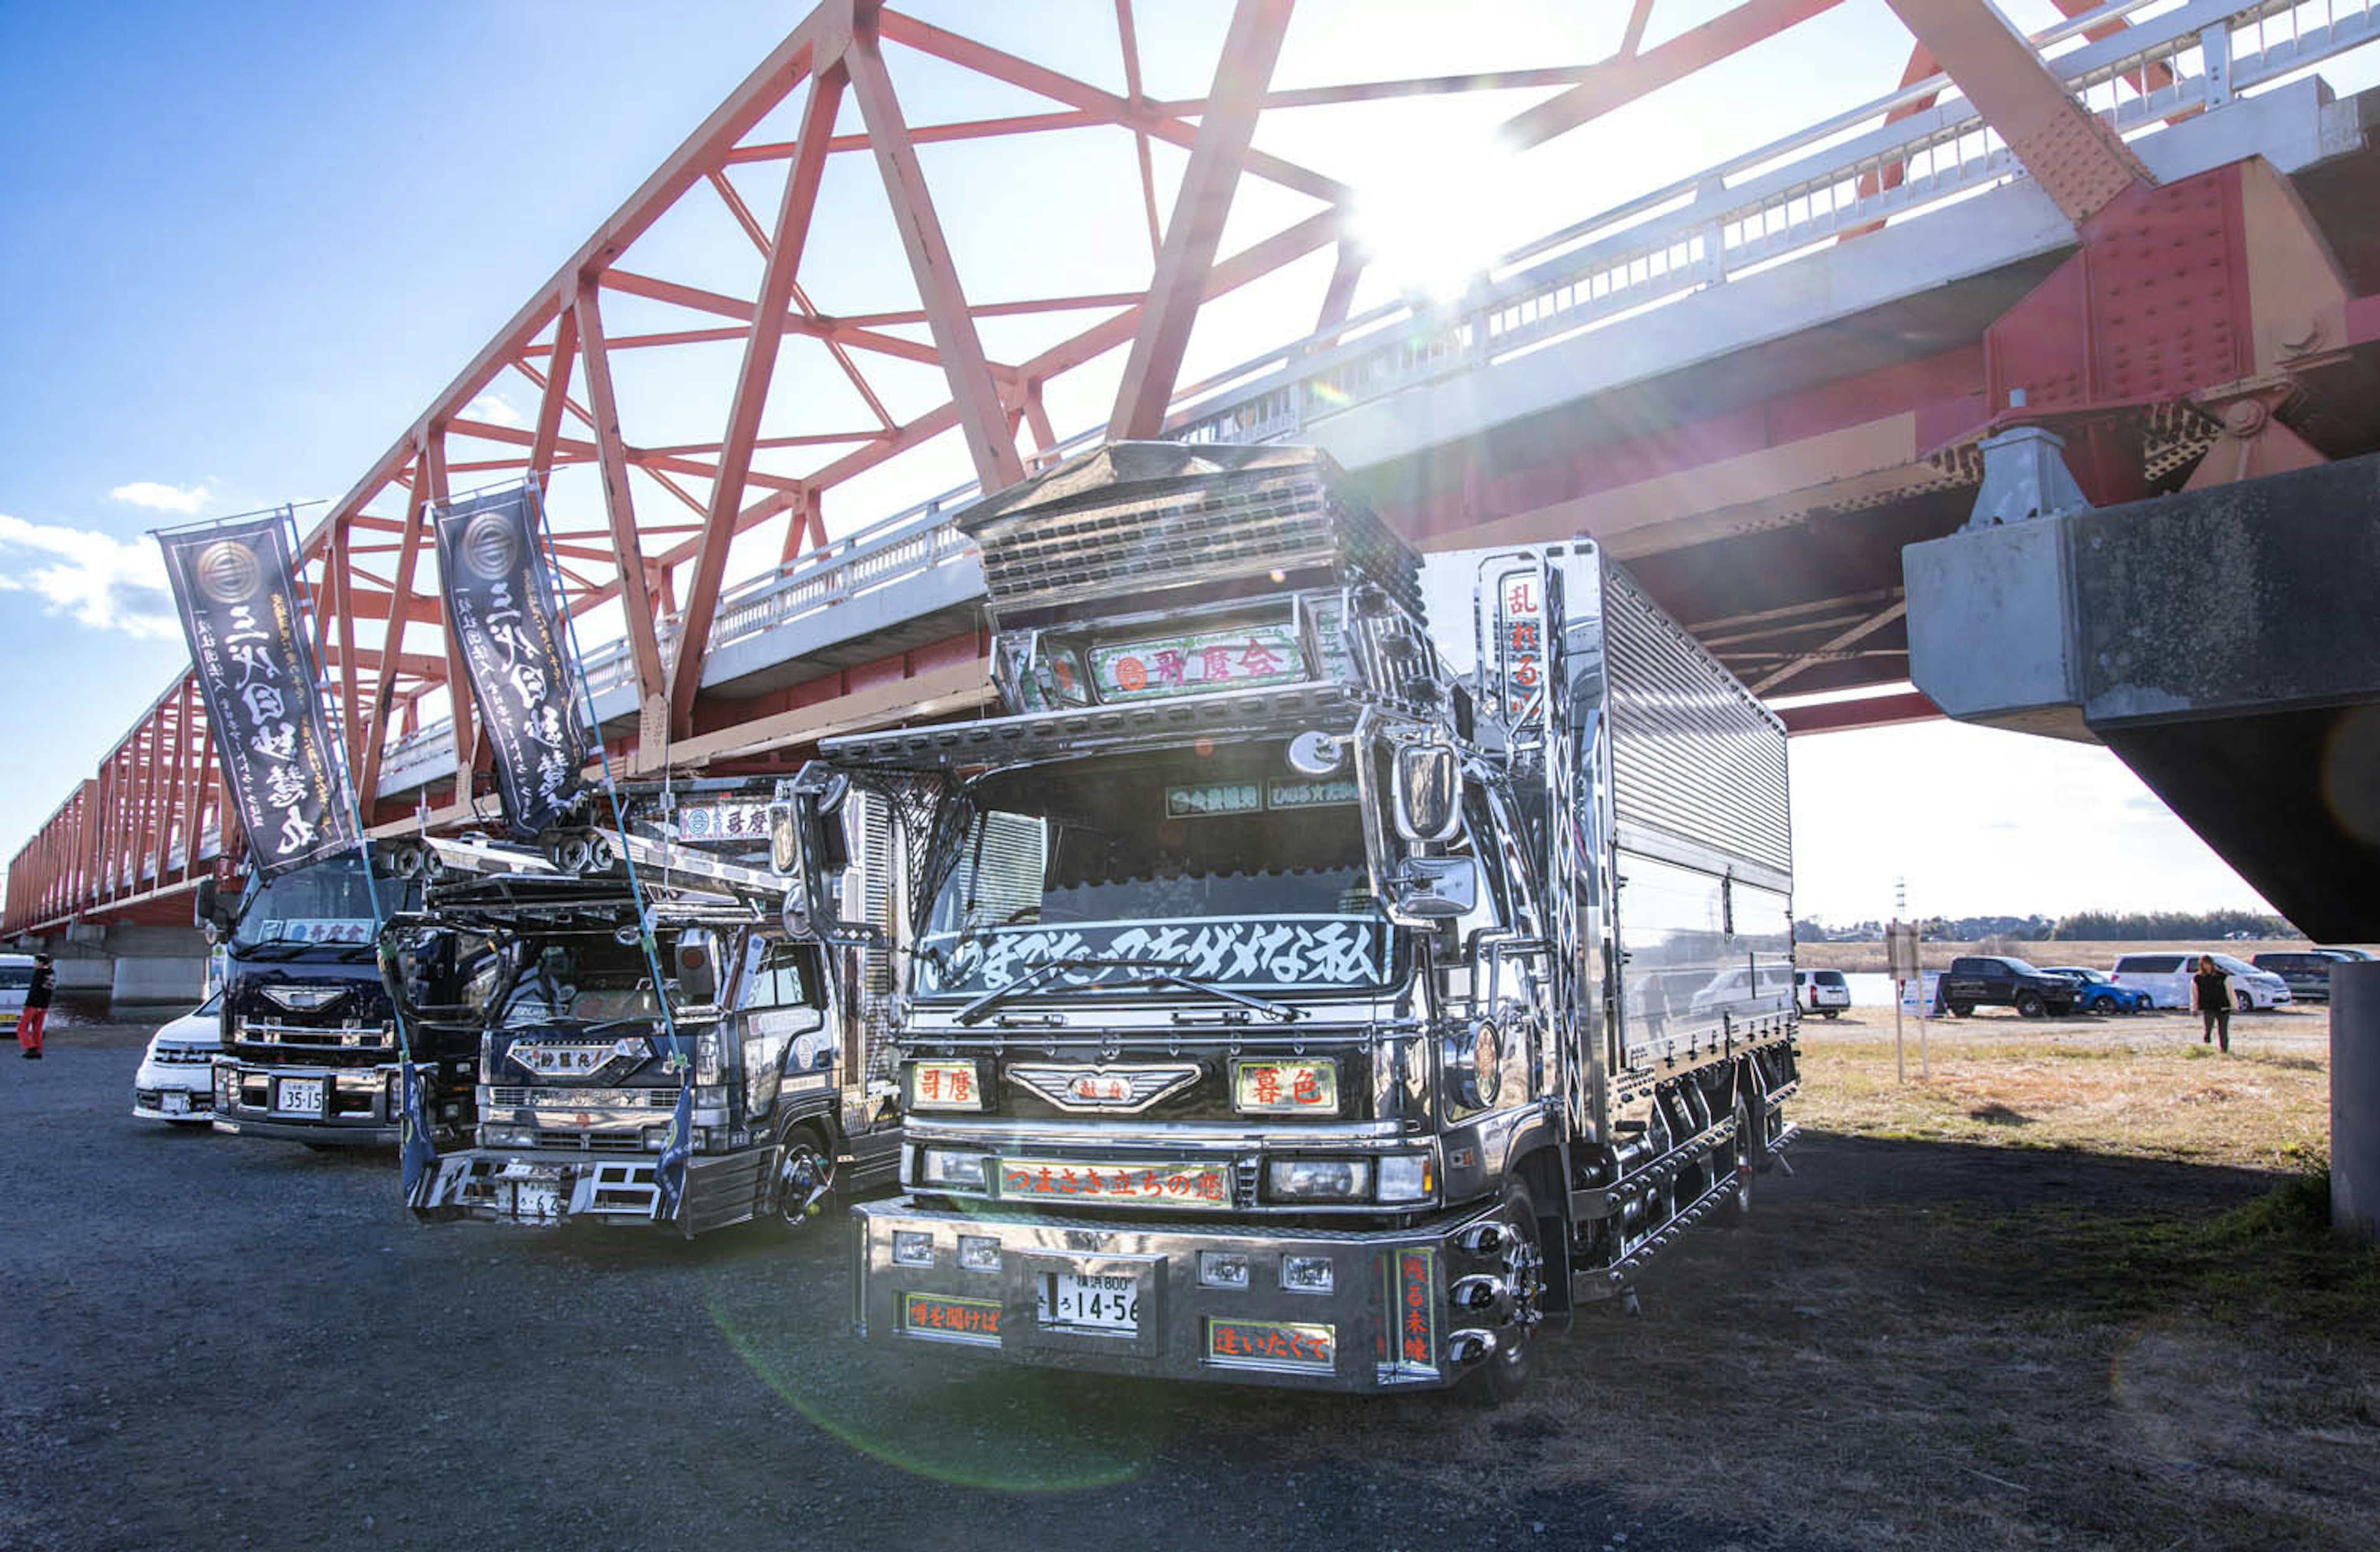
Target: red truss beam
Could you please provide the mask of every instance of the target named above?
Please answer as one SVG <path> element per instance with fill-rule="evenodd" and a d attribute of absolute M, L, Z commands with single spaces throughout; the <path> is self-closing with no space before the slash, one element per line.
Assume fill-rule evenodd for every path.
<path fill-rule="evenodd" d="M 1131 0 L 1111 0 L 1123 92 L 866 0 L 822 0 L 559 265 L 361 472 L 302 544 L 317 595 L 325 673 L 347 725 L 361 792 L 374 797 L 391 745 L 424 726 L 428 697 L 445 696 L 455 721 L 455 796 L 467 798 L 485 753 L 440 603 L 424 579 L 430 509 L 461 476 L 536 478 L 583 467 L 552 494 L 567 609 L 576 616 L 618 602 L 643 713 L 631 757 L 650 768 L 646 746 L 690 734 L 695 750 L 743 751 L 757 736 L 844 723 L 841 707 L 713 702 L 698 685 L 735 538 L 780 520 L 785 558 L 825 542 L 830 492 L 955 431 L 981 484 L 993 489 L 1021 477 L 1020 436 L 1049 451 L 1067 373 L 1098 374 L 1119 434 L 1160 434 L 1199 308 L 1336 247 L 1295 315 L 1329 332 L 1350 317 L 1365 259 L 1351 220 L 1351 179 L 1269 148 L 1265 116 L 1479 91 L 1548 92 L 1506 126 L 1515 145 L 1536 145 L 1827 9 L 1835 0 L 1750 0 L 1650 50 L 1640 45 L 1658 0 L 1629 0 L 1612 58 L 1548 64 L 1518 37 L 1505 68 L 1276 87 L 1269 79 L 1290 15 L 1290 0 L 1238 0 L 1206 96 L 1164 102 L 1148 94 L 1145 18 Z M 182 676 L 11 863 L 5 925 L 16 931 L 188 884 L 198 837 L 221 825 L 228 869 L 242 844 L 192 683 Z M 1153 261 L 1146 286 L 1002 285 L 998 302 L 955 261 L 918 148 L 1030 136 L 1070 148 L 1066 135 L 1134 147 L 1109 193 L 1148 232 Z M 839 313 L 798 274 L 805 244 L 834 236 L 820 166 L 833 155 L 867 153 L 889 203 L 911 295 Z M 638 438 L 638 399 L 616 381 L 625 351 L 706 362 L 699 347 L 729 340 L 741 346 L 722 425 Z M 722 208 L 761 257 L 758 284 L 739 296 L 628 259 L 640 238 L 689 199 Z M 887 45 L 1042 100 L 1010 114 L 911 127 L 886 62 Z M 866 412 L 763 436 L 771 369 L 808 340 L 833 361 Z M 1282 213 L 1224 254 L 1220 238 L 1242 175 L 1290 197 Z M 936 369 L 947 395 L 895 412 L 866 370 L 885 358 Z M 686 318 L 607 337 L 601 302 L 611 292 L 685 310 Z M 1026 359 L 993 361 L 978 330 L 990 319 L 1050 322 Z M 749 207 L 729 170 L 772 162 L 789 173 L 773 224 Z M 847 697 L 852 716 L 895 713 L 896 684 L 845 677 L 812 695 Z M 471 407 L 518 373 L 536 401 L 527 424 L 497 425 Z M 1167 221 L 1154 152 L 1160 143 L 1189 156 Z M 786 140 L 753 137 L 807 85 L 810 102 Z M 955 685 L 978 642 L 934 670 Z M 858 108 L 838 133 L 832 103 L 841 91 Z M 834 508 L 855 524 L 878 515 L 856 502 Z M 638 474 L 669 498 L 654 508 Z M 1087 181 L 1065 197 L 1099 197 Z"/>

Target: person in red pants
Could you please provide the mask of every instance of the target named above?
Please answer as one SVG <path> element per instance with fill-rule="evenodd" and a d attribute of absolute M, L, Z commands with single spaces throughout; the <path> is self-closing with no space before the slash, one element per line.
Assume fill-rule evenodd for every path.
<path fill-rule="evenodd" d="M 42 1033 L 56 980 L 50 955 L 39 952 L 35 957 L 34 972 L 17 1026 L 17 1033 L 23 1059 L 41 1059 L 42 1055 Z"/>

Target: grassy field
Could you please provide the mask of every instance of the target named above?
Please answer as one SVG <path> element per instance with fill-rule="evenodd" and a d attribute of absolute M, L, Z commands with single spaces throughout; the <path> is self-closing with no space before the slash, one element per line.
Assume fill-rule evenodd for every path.
<path fill-rule="evenodd" d="M 1957 955 L 1977 952 L 2011 954 L 2039 965 L 2076 965 L 2109 969 L 2119 956 L 2129 953 L 2222 952 L 2246 961 L 2258 952 L 2303 951 L 2309 945 L 2302 940 L 2213 942 L 2196 940 L 2169 942 L 2070 940 L 2035 942 L 2013 939 L 1997 939 L 1977 942 L 1928 942 L 1921 945 L 1921 963 L 1925 969 L 1942 969 Z M 1829 968 L 1851 972 L 1885 973 L 1889 967 L 1885 945 L 1880 940 L 1860 942 L 1798 944 L 1796 961 L 1802 968 Z"/>
<path fill-rule="evenodd" d="M 1760 1182 L 1748 1219 L 1694 1236 L 1640 1281 L 1643 1314 L 1587 1313 L 1569 1339 L 1546 1344 L 1538 1386 L 1455 1448 L 1448 1490 L 1501 1494 L 1593 1485 L 1617 1493 L 1644 1517 L 1628 1547 L 1732 1523 L 1736 1545 L 1914 1549 L 2104 1548 L 2113 1552 L 2313 1552 L 2380 1546 L 2380 1257 L 2338 1244 L 2326 1228 L 2326 1015 L 2304 1011 L 2235 1019 L 2232 1055 L 2213 1055 L 2180 1016 L 2031 1022 L 1992 1013 L 1928 1027 L 1932 1076 L 1920 1082 L 1912 1024 L 1908 1084 L 1895 1082 L 1890 1013 L 1867 1009 L 1807 1033 L 1795 1178 Z"/>

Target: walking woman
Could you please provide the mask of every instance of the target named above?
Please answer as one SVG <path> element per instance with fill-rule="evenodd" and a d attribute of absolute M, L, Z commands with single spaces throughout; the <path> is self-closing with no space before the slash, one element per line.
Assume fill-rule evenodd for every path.
<path fill-rule="evenodd" d="M 2206 1043 L 2219 1036 L 2221 1052 L 2228 1054 L 2228 1025 L 2232 1008 L 2232 998 L 2228 976 L 2218 968 L 2211 956 L 2200 956 L 2196 972 L 2192 978 L 2193 1005 L 2202 1014 L 2202 1043 Z"/>

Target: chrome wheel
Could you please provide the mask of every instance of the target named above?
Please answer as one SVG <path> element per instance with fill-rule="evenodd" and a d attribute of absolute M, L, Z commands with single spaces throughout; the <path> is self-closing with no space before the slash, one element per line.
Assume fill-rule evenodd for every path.
<path fill-rule="evenodd" d="M 822 1212 L 825 1200 L 832 1190 L 835 1168 L 833 1156 L 812 1127 L 803 1126 L 793 1129 L 785 1140 L 777 1171 L 774 1192 L 774 1220 L 787 1233 L 800 1233 Z"/>

